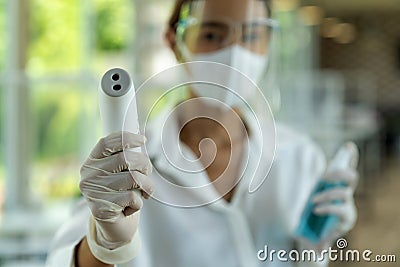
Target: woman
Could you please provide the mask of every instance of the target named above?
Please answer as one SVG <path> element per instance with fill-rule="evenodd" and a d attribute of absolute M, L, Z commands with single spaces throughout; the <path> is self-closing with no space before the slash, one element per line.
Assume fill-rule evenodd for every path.
<path fill-rule="evenodd" d="M 325 161 L 322 153 L 309 139 L 280 125 L 276 126 L 276 148 L 274 164 L 265 183 L 253 194 L 247 194 L 248 179 L 239 180 L 244 160 L 258 144 L 256 134 L 241 104 L 226 92 L 222 93 L 209 86 L 192 85 L 189 89 L 189 100 L 186 105 L 177 110 L 165 130 L 166 134 L 161 141 L 154 135 L 148 136 L 148 144 L 156 148 L 154 154 L 150 152 L 151 164 L 144 154 L 123 149 L 143 146 L 144 136 L 123 132 L 112 134 L 100 140 L 82 167 L 80 188 L 84 198 L 74 215 L 60 230 L 56 236 L 48 260 L 48 266 L 112 266 L 116 264 L 123 266 L 298 266 L 312 266 L 308 263 L 272 260 L 264 263 L 257 258 L 257 253 L 267 245 L 270 250 L 313 249 L 321 250 L 351 229 L 356 218 L 352 194 L 355 186 L 325 191 L 316 198 L 316 214 L 335 214 L 341 219 L 330 235 L 316 244 L 311 244 L 295 236 L 294 231 L 310 193 L 318 180 L 324 174 Z M 177 0 L 165 38 L 178 61 L 183 63 L 195 60 L 222 63 L 239 70 L 254 82 L 259 81 L 267 68 L 270 32 L 274 25 L 270 19 L 270 1 L 252 0 L 227 0 L 203 1 Z M 159 181 L 160 174 L 178 184 L 211 182 L 213 186 L 203 195 L 189 190 L 178 193 L 182 203 L 192 203 L 196 208 L 185 209 L 156 200 L 173 198 L 176 194 Z M 179 148 L 167 147 L 166 151 L 179 159 L 181 153 L 198 160 L 199 165 L 204 166 L 202 171 L 190 173 L 166 166 L 170 163 L 158 155 L 164 148 L 163 140 L 176 140 L 179 136 Z M 350 168 L 340 173 L 336 173 L 336 179 L 354 184 L 357 178 L 356 170 Z M 187 65 L 188 75 L 214 75 L 204 68 L 200 72 Z M 239 88 L 233 92 L 245 98 L 253 94 L 249 88 Z M 149 198 L 154 189 L 159 198 Z M 200 111 L 212 116 L 199 116 Z M 329 204 L 335 200 L 340 200 L 340 204 Z M 161 125 L 156 119 L 154 129 Z M 162 123 L 166 120 L 163 116 L 158 116 Z M 326 261 L 313 264 L 325 265 Z M 150 172 L 152 166 L 156 171 Z M 205 205 L 197 205 L 202 201 Z"/>

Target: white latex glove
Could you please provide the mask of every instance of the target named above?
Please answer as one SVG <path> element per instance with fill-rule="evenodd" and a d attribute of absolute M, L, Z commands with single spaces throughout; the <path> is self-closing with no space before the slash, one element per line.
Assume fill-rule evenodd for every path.
<path fill-rule="evenodd" d="M 98 245 L 111 250 L 122 246 L 130 242 L 134 235 L 138 226 L 140 210 L 143 204 L 141 197 L 148 198 L 153 190 L 153 185 L 147 176 L 151 171 L 151 165 L 149 160 L 144 154 L 126 149 L 143 146 L 146 137 L 126 132 L 118 132 L 101 139 L 96 145 L 81 169 L 81 174 L 80 189 L 83 195 L 86 199 L 96 224 L 96 237 Z M 133 171 L 133 175 L 128 171 L 129 170 Z"/>
<path fill-rule="evenodd" d="M 332 182 L 344 182 L 347 186 L 331 188 L 316 195 L 313 199 L 314 205 L 315 203 L 314 213 L 320 215 L 335 215 L 339 218 L 339 222 L 326 239 L 321 241 L 325 244 L 330 245 L 353 228 L 357 218 L 357 211 L 354 202 L 353 195 L 358 182 L 358 173 L 356 169 L 358 162 L 358 152 L 356 146 L 350 143 L 352 147 L 352 155 L 350 164 L 346 169 L 328 172 L 324 175 L 323 179 Z"/>

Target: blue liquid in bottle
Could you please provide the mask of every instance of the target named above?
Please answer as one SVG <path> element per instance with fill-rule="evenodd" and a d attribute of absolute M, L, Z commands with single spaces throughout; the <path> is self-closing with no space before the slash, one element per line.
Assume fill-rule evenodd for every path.
<path fill-rule="evenodd" d="M 318 215 L 313 212 L 315 205 L 312 200 L 318 194 L 324 191 L 334 188 L 348 186 L 343 181 L 334 181 L 320 180 L 314 189 L 308 201 L 300 219 L 300 222 L 295 232 L 295 235 L 306 239 L 315 244 L 326 238 L 329 234 L 339 222 L 339 218 L 334 215 Z M 327 173 L 342 170 L 348 168 L 353 157 L 357 156 L 357 149 L 355 145 L 351 143 L 348 143 L 341 147 L 327 168 Z M 340 201 L 333 201 L 334 204 L 340 204 Z"/>
<path fill-rule="evenodd" d="M 305 209 L 301 217 L 300 223 L 296 231 L 296 235 L 303 237 L 307 239 L 313 243 L 318 243 L 326 237 L 336 225 L 339 221 L 338 217 L 334 215 L 318 215 L 313 212 L 315 205 L 312 201 L 313 197 L 318 194 L 326 190 L 337 187 L 342 187 L 346 185 L 341 182 L 337 182 L 319 181 L 319 182 L 311 195 L 311 197 L 308 201 Z M 339 203 L 339 201 L 335 201 L 332 203 Z"/>

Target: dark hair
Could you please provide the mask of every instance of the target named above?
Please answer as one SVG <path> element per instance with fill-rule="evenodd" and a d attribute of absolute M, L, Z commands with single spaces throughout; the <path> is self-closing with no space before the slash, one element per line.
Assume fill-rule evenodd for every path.
<path fill-rule="evenodd" d="M 187 2 L 196 1 L 194 0 L 176 0 L 176 2 L 169 20 L 168 25 L 171 29 L 175 29 L 177 24 L 179 20 L 180 12 L 182 5 Z M 259 0 L 265 3 L 269 17 L 271 14 L 271 9 L 270 0 Z"/>

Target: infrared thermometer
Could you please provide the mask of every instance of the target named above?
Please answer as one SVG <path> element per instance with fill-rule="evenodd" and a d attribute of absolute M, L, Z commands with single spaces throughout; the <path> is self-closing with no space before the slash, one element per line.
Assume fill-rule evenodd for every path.
<path fill-rule="evenodd" d="M 103 76 L 99 88 L 99 105 L 102 124 L 102 131 L 104 136 L 108 135 L 114 132 L 118 132 L 125 131 L 137 134 L 139 134 L 139 128 L 137 108 L 134 85 L 128 72 L 120 68 L 115 68 L 108 70 Z M 141 147 L 129 149 L 130 150 L 140 152 L 141 148 Z M 141 195 L 140 189 L 134 189 L 135 192 Z M 123 211 L 126 216 L 131 214 L 125 210 Z"/>
<path fill-rule="evenodd" d="M 102 131 L 104 136 L 108 135 L 114 132 L 125 131 L 137 134 L 139 133 L 139 128 L 137 108 L 134 85 L 128 72 L 120 68 L 114 68 L 107 71 L 102 77 L 99 89 L 99 101 L 100 113 L 102 124 Z"/>

